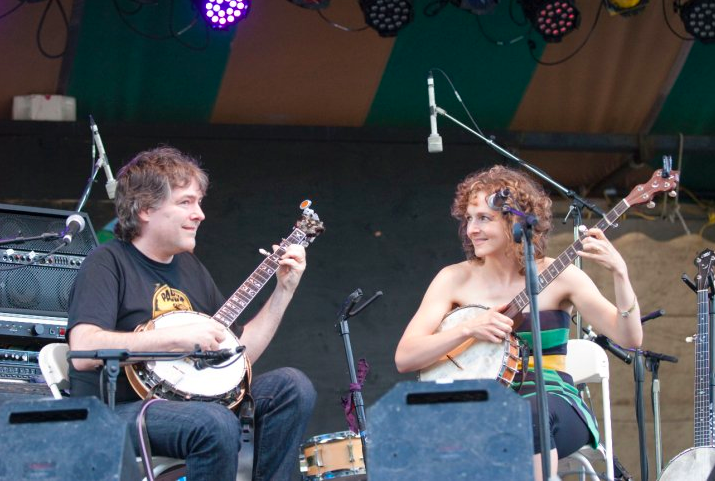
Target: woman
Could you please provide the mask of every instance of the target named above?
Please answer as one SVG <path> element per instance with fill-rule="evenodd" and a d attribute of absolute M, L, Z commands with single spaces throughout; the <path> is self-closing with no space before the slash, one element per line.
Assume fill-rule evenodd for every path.
<path fill-rule="evenodd" d="M 408 325 L 398 345 L 395 357 L 397 369 L 403 373 L 426 368 L 466 341 L 502 343 L 512 330 L 515 321 L 502 314 L 506 305 L 525 288 L 523 245 L 513 242 L 512 226 L 521 219 L 512 213 L 490 208 L 486 198 L 505 187 L 510 191 L 511 205 L 538 218 L 533 237 L 537 269 L 541 272 L 555 260 L 545 256 L 547 236 L 551 227 L 551 201 L 541 187 L 523 173 L 501 166 L 471 174 L 458 185 L 451 214 L 460 221 L 460 234 L 468 260 L 443 268 L 431 283 L 418 310 Z M 598 228 L 584 231 L 580 256 L 596 262 L 612 272 L 615 290 L 615 305 L 604 297 L 586 273 L 571 265 L 538 294 L 542 334 L 543 363 L 549 410 L 551 476 L 556 474 L 558 458 L 567 456 L 586 444 L 598 444 L 598 431 L 592 414 L 581 400 L 570 376 L 563 372 L 571 314 L 576 309 L 594 329 L 625 347 L 638 347 L 642 340 L 639 306 L 622 257 Z M 441 321 L 452 309 L 464 306 L 475 306 L 474 316 L 455 326 L 438 332 Z M 537 421 L 533 364 L 527 377 L 517 392 L 531 402 L 533 421 Z M 534 424 L 534 473 L 537 480 L 542 480 L 541 460 L 538 424 Z M 528 342 L 531 329 L 528 306 L 516 331 Z"/>

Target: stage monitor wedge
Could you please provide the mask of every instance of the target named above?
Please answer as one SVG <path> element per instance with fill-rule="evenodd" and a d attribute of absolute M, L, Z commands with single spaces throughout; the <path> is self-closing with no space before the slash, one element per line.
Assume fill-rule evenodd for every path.
<path fill-rule="evenodd" d="M 60 400 L 50 399 L 1 403 L 0 408 L 0 428 L 4 437 L 0 452 L 0 481 L 10 481 L 40 479 L 84 481 L 133 481 L 141 479 L 129 433 L 129 425 L 95 397 L 80 397 Z"/>
<path fill-rule="evenodd" d="M 471 380 L 446 383 L 430 382 L 400 382 L 368 409 L 367 468 L 370 481 L 419 480 L 435 479 L 446 480 L 492 481 L 496 480 L 533 481 L 533 445 L 530 404 L 511 390 L 491 380 Z"/>

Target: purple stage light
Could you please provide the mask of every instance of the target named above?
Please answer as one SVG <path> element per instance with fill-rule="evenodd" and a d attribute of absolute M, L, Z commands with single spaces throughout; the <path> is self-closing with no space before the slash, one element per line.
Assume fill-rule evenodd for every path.
<path fill-rule="evenodd" d="M 243 19 L 245 19 L 249 12 L 251 0 L 199 0 L 197 3 L 203 17 L 210 26 L 215 29 L 227 29 Z"/>

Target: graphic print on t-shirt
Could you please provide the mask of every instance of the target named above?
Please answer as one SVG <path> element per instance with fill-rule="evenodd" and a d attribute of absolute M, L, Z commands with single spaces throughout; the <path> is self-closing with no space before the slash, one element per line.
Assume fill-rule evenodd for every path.
<path fill-rule="evenodd" d="M 172 288 L 165 284 L 161 285 L 157 284 L 155 290 L 153 298 L 152 307 L 153 312 L 152 319 L 167 312 L 179 310 L 185 310 L 192 311 L 193 309 L 191 303 L 186 295 L 180 290 Z"/>

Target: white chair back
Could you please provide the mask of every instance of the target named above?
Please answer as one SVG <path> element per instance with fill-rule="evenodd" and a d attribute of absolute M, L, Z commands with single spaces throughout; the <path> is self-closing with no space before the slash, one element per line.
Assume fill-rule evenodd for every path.
<path fill-rule="evenodd" d="M 573 378 L 575 384 L 588 383 L 597 383 L 601 385 L 603 411 L 603 421 L 600 427 L 603 434 L 599 450 L 594 450 L 589 446 L 585 446 L 569 457 L 584 465 L 590 473 L 595 473 L 587 458 L 592 458 L 599 453 L 605 458 L 607 480 L 614 480 L 614 474 L 610 399 L 609 376 L 609 364 L 606 352 L 594 342 L 583 339 L 568 340 L 568 351 L 566 359 L 566 370 Z"/>
<path fill-rule="evenodd" d="M 62 395 L 61 390 L 69 388 L 69 367 L 66 355 L 69 350 L 68 344 L 57 343 L 53 343 L 44 346 L 40 351 L 38 357 L 39 365 L 43 376 L 55 399 L 62 399 Z"/>

